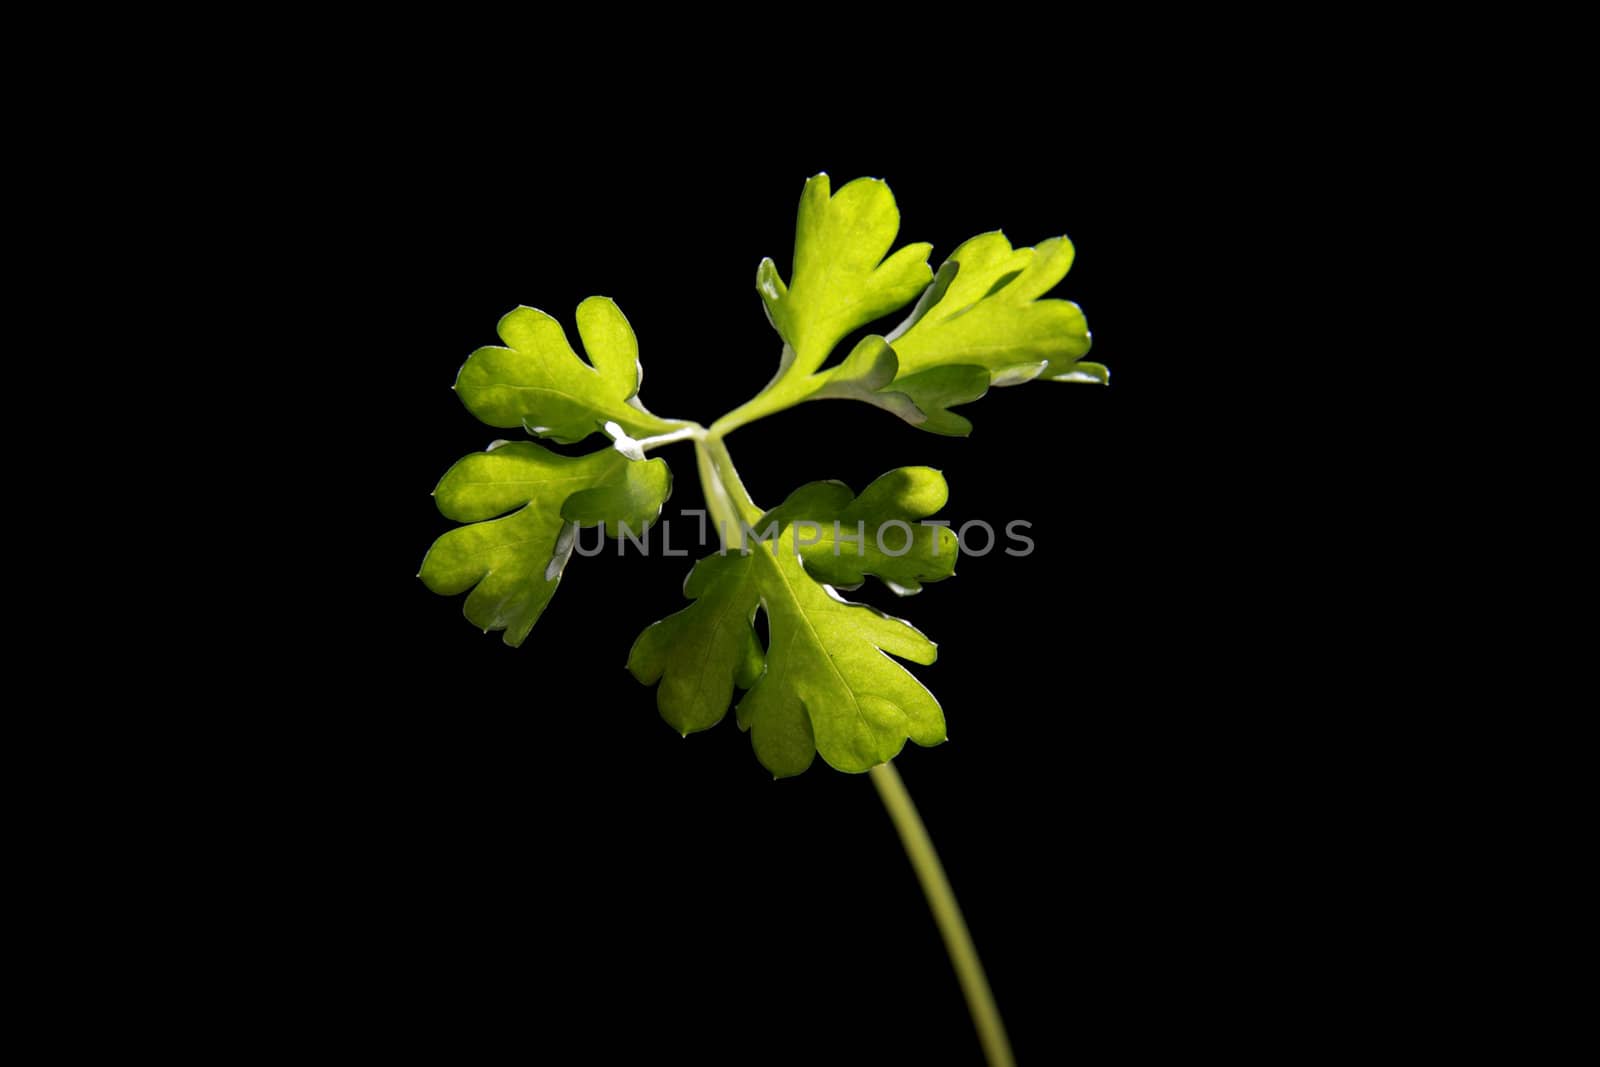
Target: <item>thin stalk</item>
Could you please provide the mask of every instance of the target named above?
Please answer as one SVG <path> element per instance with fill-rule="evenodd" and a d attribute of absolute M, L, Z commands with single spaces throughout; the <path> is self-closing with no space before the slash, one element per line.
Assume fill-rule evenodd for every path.
<path fill-rule="evenodd" d="M 715 434 L 696 438 L 695 443 L 698 470 L 709 514 L 717 530 L 724 551 L 731 549 L 744 550 L 744 527 L 759 518 L 761 511 L 750 499 L 735 469 L 725 446 Z"/>
<path fill-rule="evenodd" d="M 722 482 L 714 458 L 703 439 L 696 441 L 695 447 L 698 471 L 708 511 L 724 551 L 730 548 L 736 548 L 742 545 L 739 513 Z"/>
<path fill-rule="evenodd" d="M 1015 1063 L 999 1012 L 955 896 L 917 809 L 891 762 L 872 767 L 870 775 L 897 830 L 929 904 L 955 970 L 989 1067 L 1014 1067 Z M 708 508 L 722 536 L 725 550 L 743 546 L 743 525 L 755 522 L 762 513 L 745 488 L 719 432 L 714 430 L 695 439 L 698 467 Z"/>
<path fill-rule="evenodd" d="M 719 437 L 724 436 L 738 428 L 793 406 L 797 402 L 784 392 L 763 392 L 717 420 L 710 428 L 709 432 Z"/>
<path fill-rule="evenodd" d="M 731 456 L 720 435 L 710 433 L 705 442 L 706 448 L 715 463 L 723 485 L 728 492 L 733 504 L 746 523 L 753 523 L 763 514 L 763 509 L 753 502 L 732 462 Z"/>
<path fill-rule="evenodd" d="M 793 406 L 806 396 L 810 375 L 802 375 L 792 378 L 788 376 L 795 359 L 795 352 L 786 344 L 783 349 L 778 369 L 773 379 L 757 395 L 715 421 L 710 428 L 710 433 L 720 438 L 737 428 Z"/>
<path fill-rule="evenodd" d="M 933 913 L 965 997 L 989 1067 L 1014 1067 L 1014 1060 L 1005 1030 L 980 960 L 965 923 L 957 901 L 932 842 L 910 796 L 891 761 L 871 768 L 871 777 L 896 828 Z"/>

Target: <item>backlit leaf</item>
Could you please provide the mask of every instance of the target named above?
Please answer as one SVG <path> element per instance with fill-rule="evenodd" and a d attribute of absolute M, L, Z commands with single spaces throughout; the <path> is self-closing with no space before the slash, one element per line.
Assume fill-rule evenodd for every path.
<path fill-rule="evenodd" d="M 633 461 L 611 448 L 580 457 L 560 456 L 532 442 L 498 443 L 485 452 L 469 454 L 449 469 L 434 492 L 438 508 L 445 517 L 468 523 L 439 537 L 426 555 L 419 575 L 428 588 L 445 596 L 470 591 L 463 608 L 467 619 L 485 631 L 504 630 L 504 642 L 515 647 L 523 642 L 553 596 L 569 558 L 576 528 L 604 523 L 614 532 L 616 523 L 625 522 L 636 532 L 655 519 L 670 490 L 670 474 L 663 460 Z"/>
<path fill-rule="evenodd" d="M 529 433 L 565 444 L 578 441 L 614 422 L 634 438 L 668 432 L 688 424 L 658 418 L 644 409 L 637 399 L 640 377 L 637 343 L 633 331 L 613 301 L 603 297 L 589 297 L 577 308 L 578 331 L 590 360 L 586 363 L 576 355 L 558 321 L 535 308 L 519 307 L 502 318 L 497 330 L 505 345 L 477 348 L 461 368 L 455 386 L 458 396 L 472 413 L 489 425 L 504 428 L 524 427 Z"/>

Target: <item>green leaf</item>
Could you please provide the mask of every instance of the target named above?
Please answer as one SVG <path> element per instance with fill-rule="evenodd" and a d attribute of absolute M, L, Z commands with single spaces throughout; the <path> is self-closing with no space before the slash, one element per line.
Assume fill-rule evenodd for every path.
<path fill-rule="evenodd" d="M 900 380 L 948 365 L 982 366 L 995 386 L 1017 384 L 1039 377 L 1058 380 L 1070 374 L 1091 345 L 1085 318 L 1077 305 L 1064 300 L 1038 299 L 1064 277 L 1073 262 L 1074 249 L 1067 237 L 1052 238 L 1033 248 L 1013 249 L 1002 232 L 977 235 L 957 248 L 939 272 L 955 267 L 938 299 L 889 337 L 898 358 Z"/>
<path fill-rule="evenodd" d="M 448 470 L 433 493 L 438 507 L 447 518 L 470 523 L 440 536 L 426 555 L 419 576 L 433 592 L 452 596 L 470 590 L 463 609 L 468 620 L 485 631 L 504 630 L 504 643 L 516 647 L 524 641 L 552 597 L 565 569 L 577 527 L 624 522 L 637 531 L 656 518 L 670 491 L 670 474 L 664 460 L 633 461 L 611 448 L 580 457 L 561 456 L 530 442 L 497 442 L 486 451 L 467 455 Z"/>
<path fill-rule="evenodd" d="M 739 726 L 750 731 L 758 759 L 778 778 L 803 772 L 817 753 L 834 769 L 860 774 L 896 756 L 908 738 L 926 747 L 946 740 L 945 718 L 937 701 L 920 682 L 885 653 L 920 664 L 931 664 L 937 658 L 936 646 L 911 625 L 866 606 L 847 602 L 831 589 L 812 580 L 785 545 L 764 542 L 751 552 L 747 562 L 769 620 L 770 639 L 765 672 L 737 706 Z"/>
<path fill-rule="evenodd" d="M 706 729 L 724 717 L 736 686 L 750 690 L 736 708 L 740 727 L 751 731 L 757 758 L 778 777 L 804 772 L 818 752 L 832 767 L 855 774 L 894 757 L 908 738 L 922 745 L 940 744 L 946 736 L 942 709 L 920 682 L 884 653 L 927 665 L 936 659 L 935 645 L 909 624 L 862 605 L 849 603 L 810 575 L 795 554 L 792 528 L 785 523 L 747 553 L 708 557 L 697 564 L 684 589 L 694 604 L 646 629 L 634 644 L 628 669 L 645 685 L 659 683 L 657 702 L 664 719 L 682 733 Z M 853 507 L 862 514 L 926 514 L 942 502 L 943 482 L 934 472 L 913 468 L 881 478 L 857 499 L 836 482 L 805 486 L 771 514 L 782 522 L 786 508 L 809 512 L 820 506 L 841 514 Z M 764 658 L 752 624 L 757 608 L 766 611 L 772 636 Z"/>
<path fill-rule="evenodd" d="M 807 400 L 838 398 L 870 402 L 929 432 L 953 436 L 970 434 L 971 422 L 949 409 L 981 398 L 990 387 L 1018 384 L 1040 377 L 1067 382 L 1107 382 L 1110 374 L 1102 365 L 1081 361 L 1091 342 L 1082 311 L 1070 301 L 1039 298 L 1063 278 L 1073 261 L 1074 248 L 1065 237 L 1049 239 L 1032 248 L 1015 249 L 1000 231 L 981 235 L 961 244 L 930 279 L 924 262 L 928 245 L 910 245 L 883 261 L 898 232 L 899 214 L 887 186 L 869 178 L 850 183 L 830 197 L 826 174 L 810 180 L 801 198 L 793 276 L 786 286 L 770 258 L 759 266 L 756 284 L 771 321 L 785 341 L 778 374 L 759 395 L 712 426 L 720 434 Z M 919 295 L 907 319 L 885 336 L 868 336 L 839 364 L 820 370 L 841 337 Z"/>
<path fill-rule="evenodd" d="M 817 580 L 845 589 L 861 585 L 867 573 L 876 576 L 899 596 L 919 592 L 924 581 L 937 581 L 952 576 L 959 549 L 958 537 L 948 526 L 920 524 L 946 504 L 949 490 L 941 473 L 925 466 L 895 469 L 877 478 L 858 497 L 841 481 L 821 481 L 801 487 L 755 524 L 758 532 L 787 527 L 786 546 L 798 552 L 808 572 Z"/>
<path fill-rule="evenodd" d="M 565 500 L 560 509 L 561 517 L 582 527 L 604 524 L 604 534 L 611 537 L 621 536 L 618 524 L 625 525 L 632 533 L 638 533 L 657 518 L 664 503 L 671 495 L 671 473 L 664 460 L 656 459 L 643 461 L 626 461 L 619 466 L 621 473 L 605 483 L 575 492 Z"/>
<path fill-rule="evenodd" d="M 530 433 L 562 443 L 577 442 L 613 422 L 634 437 L 665 433 L 689 424 L 661 419 L 646 411 L 636 398 L 641 377 L 637 343 L 630 325 L 612 300 L 599 296 L 587 298 L 577 309 L 578 330 L 590 361 L 586 363 L 574 352 L 559 322 L 541 310 L 521 306 L 501 318 L 497 331 L 507 347 L 487 346 L 473 352 L 459 372 L 454 388 L 465 406 L 484 423 L 501 428 L 523 427 Z"/>
<path fill-rule="evenodd" d="M 871 335 L 862 339 L 840 365 L 811 376 L 806 382 L 813 390 L 806 399 L 840 398 L 861 400 L 883 408 L 912 423 L 920 423 L 926 416 L 906 392 L 884 389 L 894 380 L 898 370 L 898 362 L 894 352 L 882 336 Z"/>
<path fill-rule="evenodd" d="M 723 718 L 731 702 L 735 685 L 748 690 L 760 675 L 765 661 L 752 621 L 760 600 L 759 592 L 749 579 L 749 557 L 712 555 L 697 562 L 685 583 L 684 594 L 695 601 L 687 608 L 651 625 L 636 639 L 626 663 L 629 670 L 643 685 L 659 684 L 656 703 L 663 718 L 683 735 L 710 728 Z"/>
<path fill-rule="evenodd" d="M 852 181 L 830 196 L 830 178 L 824 173 L 809 179 L 803 191 L 798 215 L 792 276 L 786 285 L 769 257 L 758 268 L 757 287 L 773 324 L 794 355 L 782 373 L 805 376 L 818 369 L 845 334 L 903 306 L 926 288 L 933 277 L 926 260 L 931 244 L 911 244 L 885 258 L 899 230 L 899 212 L 888 186 L 882 180 L 863 178 Z"/>
<path fill-rule="evenodd" d="M 948 408 L 971 402 L 984 396 L 990 387 L 990 372 L 981 366 L 956 364 L 935 367 L 895 379 L 893 389 L 879 394 L 883 397 L 904 396 L 917 414 L 909 417 L 896 407 L 898 400 L 880 404 L 923 430 L 947 436 L 967 436 L 972 430 L 972 423 L 963 416 L 950 412 Z"/>

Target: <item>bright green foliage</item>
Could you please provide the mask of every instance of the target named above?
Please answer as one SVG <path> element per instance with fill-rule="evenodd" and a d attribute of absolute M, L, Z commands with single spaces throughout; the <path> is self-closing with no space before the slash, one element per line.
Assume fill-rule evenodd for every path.
<path fill-rule="evenodd" d="M 1069 301 L 1038 299 L 1064 277 L 1074 258 L 1073 245 L 1064 237 L 1052 238 L 1033 248 L 1013 249 L 1002 232 L 976 236 L 956 249 L 940 272 L 947 281 L 943 292 L 890 337 L 899 361 L 899 383 L 943 366 L 977 365 L 989 371 L 994 386 L 1016 384 L 1041 377 L 1053 380 L 1078 380 L 1073 372 L 1103 381 L 1104 367 L 1079 362 L 1091 345 L 1082 310 Z"/>
<path fill-rule="evenodd" d="M 643 684 L 659 683 L 658 706 L 665 720 L 685 734 L 712 726 L 726 714 L 735 686 L 751 690 L 738 706 L 739 723 L 752 731 L 757 757 L 778 777 L 798 773 L 808 767 L 815 751 L 838 770 L 863 771 L 897 753 L 907 738 L 928 746 L 944 740 L 944 721 L 936 700 L 908 673 L 879 650 L 922 664 L 934 662 L 935 645 L 908 624 L 838 597 L 833 583 L 859 584 L 870 572 L 901 594 L 952 574 L 958 541 L 949 528 L 915 524 L 943 507 L 948 495 L 943 475 L 926 467 L 891 470 L 857 496 L 839 481 L 809 483 L 753 524 L 758 540 L 748 553 L 708 557 L 696 565 L 684 587 L 694 604 L 648 628 L 635 643 L 627 666 Z M 758 609 L 766 610 L 771 636 L 764 663 L 752 623 Z M 897 555 L 906 540 L 898 530 L 886 534 L 881 548 L 876 533 L 893 519 L 910 526 L 910 551 Z M 864 547 L 834 541 L 835 521 L 843 534 L 864 533 Z"/>
<path fill-rule="evenodd" d="M 659 681 L 658 706 L 669 723 L 684 733 L 713 726 L 726 712 L 735 684 L 750 690 L 737 706 L 739 726 L 751 731 L 757 758 L 777 777 L 804 772 L 817 752 L 836 769 L 861 773 L 897 754 L 907 738 L 928 746 L 945 740 L 944 716 L 936 700 L 916 679 L 882 652 L 925 665 L 935 661 L 936 646 L 909 624 L 862 605 L 846 602 L 830 587 L 812 580 L 794 554 L 792 528 L 783 526 L 773 540 L 756 544 L 747 555 L 712 556 L 698 563 L 684 589 L 697 602 L 648 628 L 637 640 L 629 658 L 629 670 L 645 685 Z M 766 610 L 771 633 L 764 668 L 751 623 L 758 606 Z"/>
<path fill-rule="evenodd" d="M 981 234 L 958 247 L 933 274 L 926 243 L 893 249 L 900 227 L 899 209 L 885 182 L 861 178 L 834 191 L 826 173 L 807 181 L 800 202 L 792 267 L 786 282 L 771 258 L 757 268 L 757 291 L 782 344 L 778 373 L 761 393 L 708 427 L 656 417 L 639 403 L 638 343 L 613 301 L 593 296 L 580 305 L 575 319 L 587 361 L 575 352 L 558 321 L 543 312 L 519 306 L 498 324 L 503 345 L 473 351 L 455 382 L 461 401 L 482 420 L 567 444 L 604 431 L 615 447 L 572 458 L 529 443 L 498 443 L 452 466 L 435 491 L 441 513 L 468 524 L 441 536 L 426 556 L 420 575 L 429 588 L 446 595 L 467 592 L 465 615 L 484 630 L 502 629 L 510 646 L 524 641 L 558 586 L 579 526 L 603 525 L 612 536 L 654 522 L 672 488 L 669 470 L 643 452 L 679 440 L 693 440 L 709 514 L 730 529 L 742 522 L 756 533 L 747 552 L 738 535 L 694 567 L 684 586 L 690 605 L 645 629 L 630 651 L 628 669 L 643 683 L 656 686 L 661 716 L 685 736 L 720 722 L 742 688 L 736 714 L 762 763 L 779 777 L 803 772 L 818 754 L 838 770 L 862 772 L 893 757 L 908 740 L 932 746 L 947 736 L 940 704 L 896 659 L 932 664 L 936 646 L 908 623 L 839 597 L 872 575 L 901 596 L 953 575 L 959 544 L 950 528 L 921 523 L 943 507 L 949 494 L 942 474 L 924 466 L 890 470 L 857 495 L 837 480 L 808 483 L 766 514 L 747 495 L 723 440 L 738 427 L 812 399 L 852 399 L 874 404 L 931 433 L 966 435 L 972 424 L 951 410 L 999 387 L 1037 379 L 1107 383 L 1105 367 L 1082 360 L 1091 342 L 1082 312 L 1071 302 L 1045 297 L 1070 268 L 1075 250 L 1064 236 L 1017 249 L 999 232 Z M 839 358 L 844 337 L 911 305 L 894 330 L 866 336 Z M 764 611 L 770 636 L 764 649 L 754 624 Z"/>
<path fill-rule="evenodd" d="M 909 624 L 863 605 L 849 603 L 811 579 L 781 541 L 759 546 L 749 557 L 755 585 L 760 590 L 771 632 L 766 671 L 737 706 L 739 726 L 751 731 L 756 757 L 778 777 L 797 774 L 809 767 L 814 751 L 837 770 L 859 773 L 896 756 L 908 738 L 922 745 L 935 745 L 947 739 L 943 713 L 931 692 L 883 652 L 920 664 L 931 664 L 937 658 L 936 645 Z"/>
<path fill-rule="evenodd" d="M 958 536 L 947 526 L 919 524 L 944 506 L 949 492 L 943 474 L 928 467 L 898 468 L 874 480 L 858 497 L 841 481 L 821 481 L 802 486 L 755 525 L 759 534 L 776 527 L 790 528 L 789 546 L 798 550 L 808 572 L 819 581 L 847 589 L 861 585 L 867 573 L 878 577 L 894 592 L 903 596 L 921 591 L 923 581 L 936 581 L 952 576 L 958 551 Z"/>
<path fill-rule="evenodd" d="M 711 555 L 697 562 L 684 585 L 684 594 L 694 601 L 690 606 L 649 626 L 637 639 L 628 658 L 627 668 L 645 685 L 658 683 L 657 704 L 663 718 L 683 735 L 706 729 L 721 720 L 731 703 L 734 686 L 749 689 L 761 675 L 765 657 L 752 623 L 759 604 L 759 592 L 749 579 L 750 559 L 736 552 L 728 555 Z"/>
<path fill-rule="evenodd" d="M 893 389 L 880 392 L 878 397 L 904 397 L 912 415 L 903 414 L 908 408 L 879 402 L 879 406 L 886 407 L 921 429 L 946 436 L 967 436 L 973 428 L 970 420 L 947 409 L 982 398 L 992 384 L 989 371 L 978 365 L 952 364 L 939 366 L 894 380 Z"/>
<path fill-rule="evenodd" d="M 530 433 L 562 443 L 575 442 L 603 429 L 605 422 L 614 422 L 634 437 L 663 433 L 689 424 L 659 418 L 642 409 L 636 399 L 641 376 L 636 339 L 630 325 L 612 300 L 599 296 L 587 298 L 577 309 L 577 325 L 590 361 L 586 364 L 573 351 L 560 324 L 548 314 L 530 307 L 519 307 L 502 318 L 497 331 L 507 347 L 489 346 L 475 350 L 458 373 L 455 389 L 466 407 L 483 422 L 499 428 L 524 428 Z"/>
<path fill-rule="evenodd" d="M 918 296 L 933 279 L 927 261 L 931 244 L 908 245 L 885 259 L 899 229 L 899 212 L 887 184 L 877 179 L 856 179 L 830 196 L 830 178 L 821 173 L 807 181 L 798 212 L 793 272 L 786 286 L 770 257 L 758 268 L 757 287 L 775 327 L 794 354 L 791 373 L 806 376 L 817 369 L 847 333 L 897 309 Z"/>
<path fill-rule="evenodd" d="M 945 409 L 980 398 L 989 386 L 1015 385 L 1041 377 L 1057 381 L 1108 381 L 1108 372 L 1099 364 L 1080 362 L 1091 342 L 1082 311 L 1070 301 L 1038 299 L 1065 276 L 1075 256 L 1072 244 L 1064 237 L 1052 238 L 1033 248 L 1014 249 L 1003 233 L 995 232 L 974 237 L 958 247 L 941 267 L 936 280 L 905 322 L 887 337 L 897 357 L 899 371 L 887 389 L 904 393 L 927 416 L 921 428 L 948 435 L 966 435 L 972 427 L 968 420 Z"/>
<path fill-rule="evenodd" d="M 927 244 L 910 244 L 884 258 L 897 235 L 900 215 L 886 184 L 866 178 L 849 183 L 830 197 L 826 174 L 810 179 L 801 198 L 793 275 L 786 286 L 771 258 L 758 268 L 757 287 L 772 323 L 784 341 L 778 374 L 762 393 L 712 427 L 719 433 L 810 399 L 857 399 L 882 407 L 923 430 L 956 437 L 971 433 L 971 422 L 948 409 L 982 398 L 989 388 L 1043 378 L 1057 381 L 1106 383 L 1109 374 L 1102 365 L 1081 361 L 1091 342 L 1081 310 L 1069 301 L 1039 298 L 1063 279 L 1073 260 L 1073 245 L 1064 237 L 1048 239 L 1034 248 L 1014 249 L 1002 232 L 983 234 L 960 245 L 934 276 L 926 268 Z M 822 367 L 844 335 L 917 300 L 906 320 L 885 336 L 869 335 L 833 366 Z"/>
<path fill-rule="evenodd" d="M 495 443 L 488 451 L 467 455 L 448 470 L 433 493 L 439 510 L 448 518 L 471 524 L 441 535 L 426 555 L 419 575 L 431 591 L 450 596 L 472 589 L 465 603 L 465 617 L 485 631 L 503 630 L 506 645 L 520 646 L 554 594 L 568 560 L 577 526 L 625 523 L 636 533 L 656 518 L 670 491 L 670 474 L 663 460 L 632 461 L 610 448 L 581 457 L 559 456 L 534 443 Z"/>

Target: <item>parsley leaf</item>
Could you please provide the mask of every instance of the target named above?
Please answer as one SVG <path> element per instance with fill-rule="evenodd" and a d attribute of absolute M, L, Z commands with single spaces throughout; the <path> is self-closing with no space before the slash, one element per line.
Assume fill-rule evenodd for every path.
<path fill-rule="evenodd" d="M 771 627 L 766 671 L 736 707 L 739 727 L 750 731 L 757 758 L 779 778 L 803 772 L 817 753 L 832 767 L 857 774 L 896 756 L 908 738 L 928 747 L 946 740 L 944 716 L 936 698 L 914 677 L 885 653 L 926 666 L 937 659 L 936 645 L 908 623 L 863 605 L 847 602 L 830 587 L 813 581 L 781 541 L 761 544 L 747 557 Z"/>
<path fill-rule="evenodd" d="M 439 537 L 428 552 L 418 575 L 430 590 L 448 596 L 471 590 L 463 608 L 467 619 L 485 631 L 504 630 L 504 643 L 516 647 L 523 642 L 553 596 L 570 556 L 577 527 L 604 524 L 614 536 L 620 523 L 637 532 L 656 519 L 671 490 L 671 474 L 664 460 L 632 461 L 611 447 L 579 458 L 559 455 L 531 442 L 495 442 L 487 451 L 468 455 L 449 468 L 433 493 L 438 507 L 445 517 L 468 523 Z"/>
<path fill-rule="evenodd" d="M 590 362 L 582 361 L 573 350 L 558 320 L 540 310 L 520 306 L 500 319 L 497 331 L 507 347 L 487 346 L 473 351 L 459 372 L 454 388 L 467 408 L 484 423 L 501 428 L 523 427 L 530 433 L 562 443 L 578 442 L 611 421 L 632 436 L 666 433 L 691 424 L 662 419 L 646 411 L 637 398 L 641 376 L 637 340 L 627 320 L 611 299 L 594 295 L 581 303 L 576 311 L 578 330 Z"/>
<path fill-rule="evenodd" d="M 1104 368 L 1095 363 L 1080 368 L 1080 360 L 1090 347 L 1090 335 L 1082 312 L 1074 302 L 1039 298 L 1063 279 L 1074 259 L 1074 247 L 1066 237 L 1051 238 L 1032 248 L 1013 249 L 1005 235 L 997 231 L 972 238 L 957 248 L 941 268 L 942 291 L 924 306 L 921 302 L 909 320 L 888 337 L 899 360 L 897 388 L 912 377 L 946 365 L 983 366 L 996 386 L 1018 384 L 1039 377 L 1056 380 L 1104 379 Z"/>
<path fill-rule="evenodd" d="M 899 308 L 920 294 L 933 279 L 927 260 L 931 244 L 910 244 L 884 259 L 899 230 L 899 211 L 887 184 L 878 179 L 858 178 L 831 195 L 829 175 L 818 174 L 806 182 L 799 208 L 792 275 L 786 286 L 771 258 L 761 261 L 756 284 L 773 324 L 792 352 L 792 363 L 784 372 L 807 376 L 820 366 L 847 333 Z"/>
<path fill-rule="evenodd" d="M 759 395 L 712 425 L 720 436 L 743 424 L 809 400 L 839 398 L 870 402 L 925 430 L 955 437 L 971 433 L 971 421 L 949 409 L 981 398 L 990 387 L 1018 384 L 1040 377 L 1057 381 L 1108 382 L 1110 373 L 1100 364 L 1082 361 L 1091 341 L 1082 311 L 1070 301 L 1039 298 L 1065 277 L 1075 253 L 1066 237 L 1051 238 L 1032 248 L 1013 248 L 1002 232 L 984 233 L 961 244 L 934 275 L 927 270 L 928 244 L 910 244 L 885 258 L 899 230 L 899 212 L 887 185 L 875 179 L 858 179 L 831 195 L 827 174 L 808 180 L 799 205 L 793 276 L 786 285 L 771 258 L 761 261 L 756 284 L 770 320 L 785 342 L 777 375 Z M 838 364 L 822 367 L 844 335 L 912 301 L 917 300 L 905 322 L 885 336 L 867 336 Z"/>
<path fill-rule="evenodd" d="M 889 522 L 919 519 L 941 508 L 948 493 L 942 476 L 928 468 L 902 468 L 880 477 L 858 496 L 838 481 L 803 485 L 755 524 L 762 539 L 746 554 L 707 557 L 696 565 L 684 587 L 693 604 L 644 630 L 631 649 L 627 667 L 642 684 L 658 684 L 657 705 L 664 719 L 683 734 L 712 727 L 727 713 L 735 686 L 749 690 L 736 709 L 741 728 L 751 731 L 757 758 L 779 778 L 804 772 L 816 754 L 841 771 L 862 772 L 895 756 L 908 738 L 926 746 L 945 739 L 944 716 L 932 694 L 884 652 L 918 663 L 934 662 L 935 645 L 907 623 L 839 597 L 829 578 L 860 584 L 865 573 L 876 574 L 898 593 L 916 592 L 921 582 L 950 576 L 957 553 L 956 537 L 948 528 L 913 526 L 912 551 L 896 557 L 877 547 L 875 532 Z M 865 555 L 844 544 L 834 556 L 833 521 L 846 533 L 859 522 L 866 533 Z M 766 611 L 771 634 L 764 656 L 753 626 L 756 610 Z M 886 538 L 889 549 L 898 552 L 901 540 Z M 804 530 L 803 520 L 827 528 Z"/>
<path fill-rule="evenodd" d="M 945 506 L 949 490 L 941 473 L 926 466 L 895 469 L 877 478 L 857 497 L 842 481 L 821 481 L 802 486 L 756 524 L 757 533 L 789 526 L 788 545 L 798 551 L 808 573 L 817 580 L 846 590 L 860 586 L 866 574 L 876 575 L 892 592 L 903 596 L 921 591 L 923 581 L 937 581 L 952 576 L 959 548 L 957 535 L 946 525 L 924 525 L 919 522 Z"/>
<path fill-rule="evenodd" d="M 752 623 L 760 601 L 759 590 L 749 580 L 749 558 L 736 553 L 728 555 L 711 555 L 697 562 L 684 584 L 684 594 L 694 601 L 690 606 L 649 626 L 635 641 L 627 661 L 628 670 L 644 685 L 659 684 L 656 703 L 663 718 L 683 735 L 707 729 L 722 720 L 732 700 L 734 685 L 748 690 L 761 675 L 765 656 Z"/>

